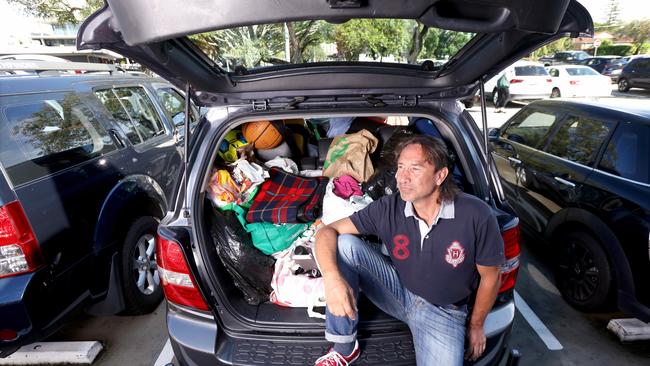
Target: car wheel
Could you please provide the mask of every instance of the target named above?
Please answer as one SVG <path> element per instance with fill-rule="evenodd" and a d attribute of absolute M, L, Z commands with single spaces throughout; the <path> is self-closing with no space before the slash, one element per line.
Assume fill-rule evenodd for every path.
<path fill-rule="evenodd" d="M 626 78 L 621 78 L 618 82 L 618 91 L 622 92 L 626 92 L 629 91 L 630 88 L 629 83 Z"/>
<path fill-rule="evenodd" d="M 466 100 L 464 101 L 463 102 L 463 103 L 466 109 L 469 109 L 473 107 L 474 106 L 474 102 L 471 100 Z"/>
<path fill-rule="evenodd" d="M 560 88 L 553 88 L 553 89 L 550 96 L 552 98 L 557 98 L 561 97 L 561 93 L 559 89 Z"/>
<path fill-rule="evenodd" d="M 498 97 L 498 91 L 495 87 L 492 92 L 492 102 L 494 105 L 495 106 L 497 105 Z"/>
<path fill-rule="evenodd" d="M 163 294 L 157 269 L 156 254 L 156 238 L 158 222 L 155 218 L 148 216 L 136 218 L 126 234 L 120 253 L 121 263 L 121 279 L 125 305 L 124 313 L 133 315 L 151 313 L 163 299 Z"/>
<path fill-rule="evenodd" d="M 609 302 L 613 286 L 612 271 L 606 254 L 600 243 L 589 234 L 582 232 L 571 232 L 561 240 L 557 251 L 558 257 L 556 261 L 556 283 L 560 292 L 565 300 L 571 305 L 583 311 L 593 311 L 604 308 Z"/>

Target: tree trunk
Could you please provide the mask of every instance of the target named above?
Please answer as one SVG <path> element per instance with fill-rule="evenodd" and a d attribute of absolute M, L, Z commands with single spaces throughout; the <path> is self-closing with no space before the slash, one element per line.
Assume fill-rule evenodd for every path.
<path fill-rule="evenodd" d="M 417 58 L 422 48 L 423 40 L 427 33 L 429 29 L 429 27 L 425 25 L 420 30 L 419 23 L 413 30 L 412 40 L 410 49 L 408 55 L 407 61 L 409 64 L 413 64 L 417 63 Z"/>
<path fill-rule="evenodd" d="M 299 42 L 294 26 L 292 22 L 288 22 L 284 24 L 286 24 L 288 31 L 289 36 L 290 52 L 290 57 L 291 63 L 302 63 L 302 53 L 300 47 Z"/>

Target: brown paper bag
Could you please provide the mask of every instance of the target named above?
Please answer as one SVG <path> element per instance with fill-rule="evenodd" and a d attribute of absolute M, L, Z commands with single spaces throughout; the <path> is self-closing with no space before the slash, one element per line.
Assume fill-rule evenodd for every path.
<path fill-rule="evenodd" d="M 324 165 L 323 175 L 331 178 L 335 178 L 344 175 L 350 175 L 359 182 L 365 182 L 372 176 L 374 170 L 370 156 L 375 150 L 378 144 L 377 138 L 368 131 L 364 129 L 356 133 L 336 137 L 330 146 Z"/>

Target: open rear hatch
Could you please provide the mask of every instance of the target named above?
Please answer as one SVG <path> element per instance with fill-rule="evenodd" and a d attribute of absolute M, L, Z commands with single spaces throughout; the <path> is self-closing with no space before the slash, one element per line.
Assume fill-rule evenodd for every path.
<path fill-rule="evenodd" d="M 290 0 L 275 2 L 244 0 L 236 1 L 166 2 L 162 4 L 155 0 L 107 0 L 107 5 L 89 17 L 80 28 L 77 43 L 79 49 L 109 49 L 135 60 L 183 89 L 189 82 L 194 99 L 199 105 L 211 106 L 263 99 L 300 97 L 301 103 L 318 96 L 349 95 L 382 95 L 386 98 L 410 96 L 437 98 L 461 98 L 474 94 L 480 79 L 491 77 L 504 68 L 542 45 L 566 35 L 575 37 L 593 33 L 593 23 L 586 9 L 575 0 L 442 0 L 438 1 L 426 0 L 395 1 L 391 0 Z M 302 63 L 252 69 L 240 68 L 230 71 L 206 55 L 187 36 L 205 32 L 244 26 L 321 19 L 336 24 L 351 19 L 412 19 L 427 27 L 472 33 L 473 37 L 443 65 L 437 66 L 430 62 L 419 64 L 346 62 Z"/>

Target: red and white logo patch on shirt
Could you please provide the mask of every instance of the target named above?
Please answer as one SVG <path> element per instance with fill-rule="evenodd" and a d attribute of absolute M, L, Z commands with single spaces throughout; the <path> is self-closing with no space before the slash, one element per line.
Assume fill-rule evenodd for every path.
<path fill-rule="evenodd" d="M 465 250 L 461 243 L 457 241 L 453 241 L 450 245 L 446 250 L 445 260 L 455 268 L 465 260 Z"/>

